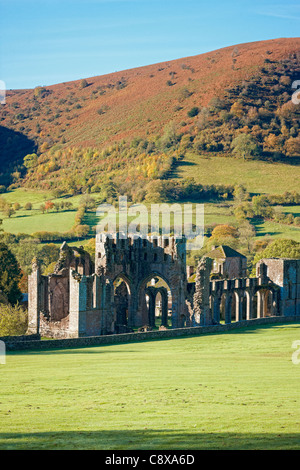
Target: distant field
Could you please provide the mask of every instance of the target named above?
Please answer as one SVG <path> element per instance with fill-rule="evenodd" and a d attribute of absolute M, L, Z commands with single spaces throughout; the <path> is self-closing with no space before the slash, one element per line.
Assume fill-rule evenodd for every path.
<path fill-rule="evenodd" d="M 267 221 L 263 221 L 265 222 L 254 223 L 256 229 L 257 237 L 268 236 L 275 238 L 288 238 L 300 242 L 300 228 L 292 225 L 281 224 L 273 222 Z"/>
<path fill-rule="evenodd" d="M 37 207 L 49 199 L 52 199 L 50 191 L 46 191 L 28 190 L 20 188 L 0 195 L 4 197 L 7 202 L 12 203 L 19 202 L 23 206 L 28 202 L 32 203 L 34 207 L 38 205 Z"/>
<path fill-rule="evenodd" d="M 254 193 L 261 193 L 278 194 L 293 190 L 299 191 L 300 167 L 279 163 L 268 163 L 260 161 L 242 161 L 244 160 L 228 157 L 205 157 L 190 153 L 177 166 L 175 174 L 180 178 L 194 177 L 197 182 L 204 184 L 244 184 L 249 192 Z"/>
<path fill-rule="evenodd" d="M 66 198 L 54 199 L 50 192 L 33 191 L 21 189 L 18 189 L 2 195 L 10 203 L 18 202 L 23 206 L 28 202 L 32 202 L 33 206 L 33 211 L 25 211 L 23 208 L 10 218 L 3 217 L 3 224 L 2 228 L 6 231 L 13 233 L 26 233 L 30 234 L 36 231 L 44 230 L 49 231 L 67 231 L 73 226 L 75 218 L 75 211 L 78 207 L 82 195 L 75 196 Z M 232 213 L 232 202 L 225 203 L 204 203 L 204 219 L 205 225 L 227 224 L 231 224 L 235 225 L 237 221 Z M 290 238 L 300 242 L 300 228 L 295 226 L 266 221 L 263 222 L 259 221 L 255 225 L 258 237 L 267 235 L 273 238 Z M 74 210 L 62 212 L 51 212 L 42 214 L 38 207 L 47 200 L 62 202 L 64 199 L 71 202 Z M 92 211 L 85 214 L 84 223 L 90 225 L 90 237 L 94 236 L 97 223 L 96 211 Z M 282 207 L 282 212 L 291 213 L 295 216 L 300 216 L 300 206 L 295 205 Z M 189 176 L 195 177 L 197 181 L 203 181 L 199 172 L 198 164 Z M 219 156 L 209 160 L 200 157 L 200 162 L 205 161 L 207 165 L 211 160 L 216 164 L 215 160 L 220 160 Z M 180 165 L 178 169 L 178 175 L 184 176 L 181 169 L 187 167 Z M 91 195 L 97 201 L 99 194 L 96 193 Z M 246 164 L 251 163 L 260 164 L 263 162 L 245 162 Z M 223 176 L 223 181 L 229 182 L 228 178 Z M 292 190 L 291 186 L 287 186 L 285 190 Z M 234 160 L 236 164 L 238 160 L 229 159 L 231 164 Z M 84 239 L 76 244 L 84 244 Z M 206 173 L 205 177 L 209 179 L 211 177 Z M 294 167 L 294 173 L 299 170 Z M 300 190 L 296 185 L 294 190 Z M 174 218 L 171 215 L 171 224 Z M 280 188 L 275 192 L 280 193 Z M 265 192 L 267 192 L 267 186 L 265 186 Z M 205 184 L 210 184 L 207 180 Z M 129 202 L 128 207 L 132 204 Z"/>
<path fill-rule="evenodd" d="M 12 203 L 19 202 L 23 207 L 27 202 L 31 202 L 33 204 L 33 208 L 38 210 L 40 205 L 44 203 L 48 200 L 55 202 L 60 202 L 64 200 L 72 202 L 74 209 L 78 207 L 80 199 L 83 197 L 80 195 L 70 197 L 58 198 L 54 198 L 51 191 L 30 190 L 22 188 L 19 188 L 1 195 L 8 202 Z"/>
<path fill-rule="evenodd" d="M 224 334 L 216 334 L 198 337 L 124 344 L 90 348 L 8 353 L 6 365 L 0 365 L 0 417 L 1 421 L 0 449 L 230 449 L 300 449 L 300 396 L 299 392 L 300 366 L 291 362 L 292 342 L 300 338 L 300 323 L 287 325 L 253 327 Z"/>
<path fill-rule="evenodd" d="M 299 184 L 295 184 L 299 172 L 298 168 L 282 164 L 273 166 L 262 162 L 244 162 L 236 159 L 216 157 L 206 158 L 189 154 L 191 155 L 177 167 L 177 177 L 184 177 L 192 176 L 199 182 L 206 184 L 214 183 L 219 184 L 227 183 L 233 185 L 235 175 L 242 171 L 243 175 L 240 180 L 245 184 L 250 192 L 262 191 L 266 193 L 279 193 L 289 190 L 299 190 Z M 33 211 L 27 211 L 22 209 L 9 219 L 2 216 L 4 230 L 13 233 L 32 233 L 39 230 L 56 231 L 68 231 L 74 223 L 75 211 L 79 205 L 82 195 L 56 199 L 52 195 L 50 191 L 37 191 L 22 189 L 18 189 L 2 195 L 10 203 L 18 202 L 23 206 L 28 202 L 33 203 Z M 237 224 L 231 209 L 232 203 L 204 203 L 204 217 L 205 225 L 226 224 Z M 276 238 L 290 238 L 300 242 L 300 229 L 295 226 L 266 221 L 255 224 L 258 237 L 266 235 Z M 48 200 L 59 202 L 66 200 L 72 203 L 74 210 L 62 212 L 52 212 L 41 214 L 39 207 Z M 97 223 L 96 211 L 86 213 L 84 223 L 90 226 L 90 237 L 94 236 Z M 283 212 L 292 213 L 295 217 L 300 216 L 300 207 L 295 205 L 282 207 Z M 269 174 L 264 175 L 264 184 L 261 178 L 254 178 L 253 173 L 263 174 L 268 170 Z M 274 171 L 280 173 L 275 182 L 273 176 Z M 90 195 L 97 201 L 99 193 Z M 282 185 L 285 178 L 286 183 Z M 80 244 L 86 242 L 82 240 Z"/>
<path fill-rule="evenodd" d="M 234 216 L 231 212 L 231 204 L 228 204 L 228 208 L 226 204 L 208 203 L 204 205 L 204 219 L 205 225 L 224 224 L 224 223 L 229 224 L 235 224 L 236 220 Z"/>
<path fill-rule="evenodd" d="M 72 227 L 74 223 L 75 211 L 57 212 L 51 212 L 44 214 L 38 211 L 32 211 L 31 215 L 28 211 L 18 211 L 15 217 L 4 219 L 2 227 L 6 232 L 15 233 L 25 233 L 30 234 L 37 231 L 61 231 L 63 232 L 68 230 Z"/>
<path fill-rule="evenodd" d="M 36 231 L 58 231 L 63 232 L 69 230 L 74 224 L 75 214 L 80 202 L 82 195 L 56 199 L 53 197 L 50 191 L 38 191 L 22 189 L 20 188 L 4 194 L 2 194 L 6 201 L 12 203 L 19 202 L 23 207 L 10 218 L 5 217 L 0 214 L 0 218 L 4 219 L 2 227 L 5 231 L 13 233 L 26 233 L 30 234 Z M 61 202 L 65 200 L 73 204 L 73 210 L 55 212 L 51 211 L 43 214 L 39 209 L 40 205 L 45 203 L 48 199 L 54 202 Z M 31 202 L 33 206 L 32 211 L 24 210 L 24 207 L 27 202 Z M 92 215 L 88 214 L 84 222 L 92 226 Z M 93 195 L 97 199 L 97 194 Z"/>

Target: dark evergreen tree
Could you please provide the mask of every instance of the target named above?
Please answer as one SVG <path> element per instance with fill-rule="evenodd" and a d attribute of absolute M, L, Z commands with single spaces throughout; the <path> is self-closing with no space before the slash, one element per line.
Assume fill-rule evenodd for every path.
<path fill-rule="evenodd" d="M 21 292 L 19 288 L 19 283 L 21 279 L 22 275 L 20 267 L 14 255 L 4 243 L 0 243 L 0 291 L 2 291 L 7 298 L 10 303 L 13 304 L 17 303 L 21 297 Z"/>

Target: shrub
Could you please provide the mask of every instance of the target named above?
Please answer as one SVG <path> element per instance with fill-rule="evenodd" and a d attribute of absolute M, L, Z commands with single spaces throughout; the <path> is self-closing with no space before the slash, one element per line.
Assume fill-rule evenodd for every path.
<path fill-rule="evenodd" d="M 37 98 L 44 98 L 46 96 L 50 93 L 50 91 L 43 87 L 39 86 L 34 89 L 34 97 Z"/>
<path fill-rule="evenodd" d="M 272 242 L 263 250 L 258 252 L 254 258 L 253 263 L 254 267 L 261 259 L 266 258 L 293 258 L 300 259 L 300 243 L 290 239 L 277 239 Z"/>
<path fill-rule="evenodd" d="M 187 115 L 192 118 L 193 117 L 197 116 L 198 115 L 200 110 L 199 109 L 198 107 L 194 107 L 189 111 L 188 111 Z"/>
<path fill-rule="evenodd" d="M 26 333 L 28 321 L 28 315 L 26 310 L 24 310 L 18 303 L 14 306 L 2 304 L 0 304 L 0 336 L 6 336 L 23 335 Z"/>
<path fill-rule="evenodd" d="M 24 207 L 26 211 L 27 210 L 32 210 L 32 203 L 31 202 L 27 202 Z"/>
<path fill-rule="evenodd" d="M 82 79 L 80 83 L 80 89 L 82 89 L 88 87 L 89 84 L 88 83 L 86 79 Z"/>
<path fill-rule="evenodd" d="M 13 205 L 13 209 L 16 211 L 20 210 L 21 206 L 18 202 L 15 202 Z"/>

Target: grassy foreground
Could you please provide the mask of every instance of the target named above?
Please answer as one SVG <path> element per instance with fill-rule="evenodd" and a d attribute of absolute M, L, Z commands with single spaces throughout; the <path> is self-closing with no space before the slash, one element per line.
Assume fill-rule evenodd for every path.
<path fill-rule="evenodd" d="M 197 449 L 300 449 L 300 399 L 299 390 L 300 366 L 291 362 L 292 342 L 300 339 L 300 323 L 244 329 L 224 334 L 81 349 L 34 352 L 17 352 L 8 354 L 6 365 L 0 365 L 1 389 L 0 395 L 1 449 Z"/>

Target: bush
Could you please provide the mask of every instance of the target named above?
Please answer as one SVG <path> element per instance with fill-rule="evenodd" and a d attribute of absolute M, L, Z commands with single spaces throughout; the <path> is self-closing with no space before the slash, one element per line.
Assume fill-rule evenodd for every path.
<path fill-rule="evenodd" d="M 300 259 L 300 243 L 290 239 L 277 239 L 272 242 L 263 250 L 258 252 L 255 256 L 253 262 L 254 267 L 261 259 L 266 258 L 291 258 Z M 255 274 L 255 267 L 253 270 L 253 274 Z"/>
<path fill-rule="evenodd" d="M 49 94 L 51 92 L 44 87 L 38 86 L 34 89 L 34 97 L 37 98 L 43 98 Z"/>
<path fill-rule="evenodd" d="M 82 79 L 80 83 L 80 89 L 82 89 L 88 87 L 89 84 L 88 83 L 86 79 Z"/>
<path fill-rule="evenodd" d="M 200 110 L 199 109 L 198 107 L 194 107 L 189 111 L 188 111 L 187 115 L 192 118 L 193 117 L 197 116 L 198 115 Z"/>
<path fill-rule="evenodd" d="M 23 335 L 26 333 L 28 321 L 28 315 L 26 310 L 24 310 L 18 303 L 14 306 L 2 304 L 0 304 L 0 336 L 6 336 Z"/>
<path fill-rule="evenodd" d="M 300 217 L 295 217 L 294 220 L 294 225 L 299 226 L 300 226 Z"/>

